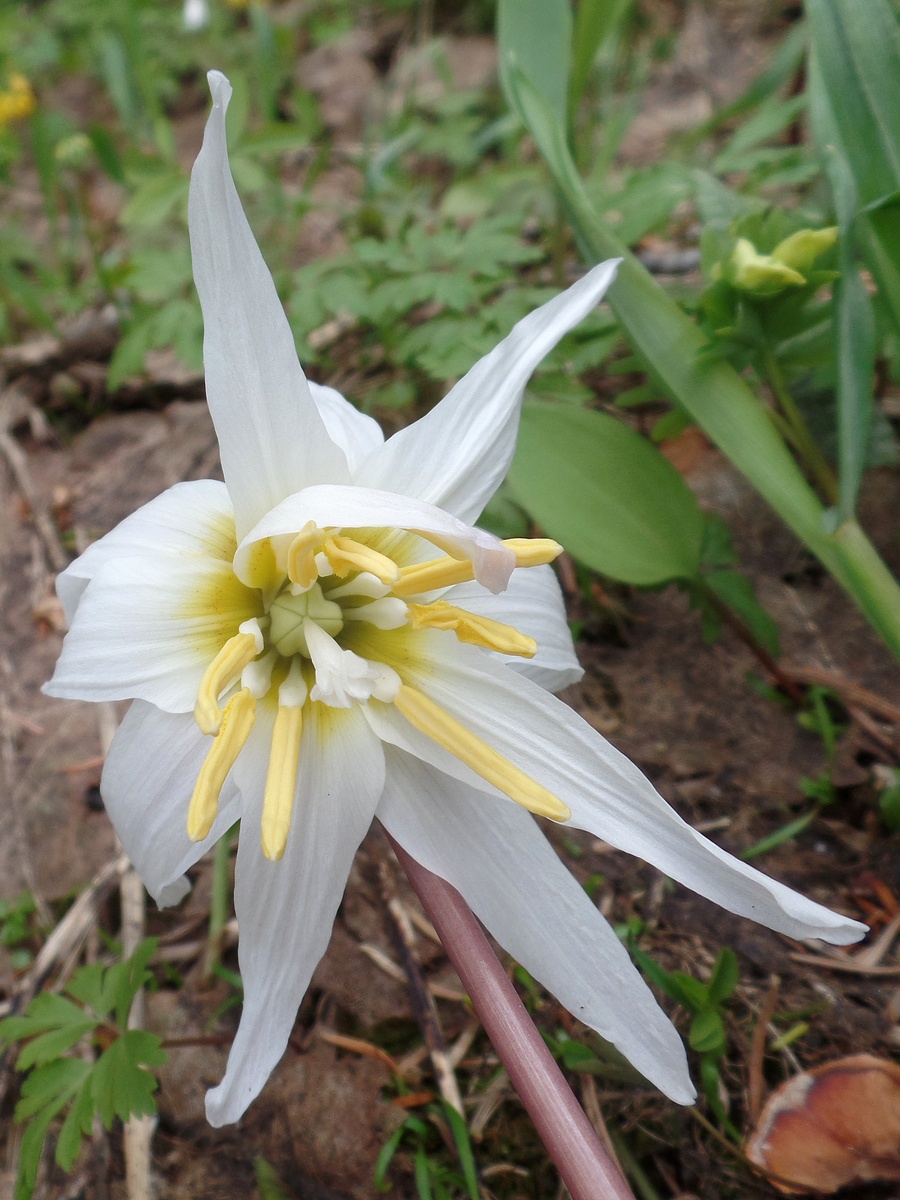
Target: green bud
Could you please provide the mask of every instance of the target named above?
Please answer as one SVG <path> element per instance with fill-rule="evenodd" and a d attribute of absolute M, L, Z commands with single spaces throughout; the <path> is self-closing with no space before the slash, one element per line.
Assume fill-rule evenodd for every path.
<path fill-rule="evenodd" d="M 779 243 L 772 252 L 772 257 L 792 269 L 801 273 L 809 271 L 817 258 L 831 248 L 837 240 L 839 227 L 829 227 L 824 229 L 804 229 L 793 234 Z"/>
<path fill-rule="evenodd" d="M 748 239 L 739 238 L 725 267 L 725 278 L 737 289 L 761 297 L 774 296 L 789 286 L 804 285 L 806 281 L 800 273 L 771 255 L 760 254 Z"/>
<path fill-rule="evenodd" d="M 90 140 L 84 133 L 75 133 L 61 140 L 57 144 L 54 150 L 54 155 L 59 165 L 79 170 L 88 166 L 90 162 L 93 148 Z"/>

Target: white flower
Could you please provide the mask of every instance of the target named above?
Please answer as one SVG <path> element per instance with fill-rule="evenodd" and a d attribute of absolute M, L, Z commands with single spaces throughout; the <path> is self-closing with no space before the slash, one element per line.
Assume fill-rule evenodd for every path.
<path fill-rule="evenodd" d="M 208 0 L 184 0 L 182 21 L 185 29 L 190 32 L 195 32 L 205 27 L 209 21 L 209 11 Z"/>
<path fill-rule="evenodd" d="M 355 851 L 375 815 L 415 859 L 456 886 L 497 940 L 574 1014 L 615 1044 L 655 1084 L 680 1103 L 694 1098 L 682 1044 L 618 940 L 546 841 L 528 809 L 597 835 L 727 908 L 794 936 L 853 942 L 864 928 L 815 904 L 726 854 L 683 822 L 632 764 L 552 694 L 580 676 L 550 560 L 560 548 L 546 540 L 505 543 L 471 525 L 506 473 L 514 449 L 521 393 L 532 370 L 563 334 L 593 309 L 614 277 L 616 262 L 603 264 L 526 319 L 425 417 L 385 442 L 378 426 L 331 389 L 307 383 L 296 357 L 292 334 L 234 189 L 225 144 L 225 110 L 232 90 L 223 75 L 209 73 L 214 105 L 191 182 L 190 223 L 195 277 L 204 313 L 207 390 L 226 480 L 179 483 L 130 517 L 69 566 L 57 583 L 71 625 L 48 693 L 91 701 L 133 699 L 105 765 L 101 790 L 118 835 L 157 902 L 174 903 L 188 890 L 183 873 L 240 817 L 235 893 L 245 1005 L 224 1080 L 206 1099 L 213 1125 L 236 1120 L 259 1091 L 284 1049 L 303 993 L 328 940 Z"/>

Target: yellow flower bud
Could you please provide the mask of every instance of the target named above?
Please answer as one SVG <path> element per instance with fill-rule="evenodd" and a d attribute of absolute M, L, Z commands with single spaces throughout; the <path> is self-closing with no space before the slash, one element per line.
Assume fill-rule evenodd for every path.
<path fill-rule="evenodd" d="M 809 271 L 818 257 L 834 245 L 838 236 L 837 226 L 818 230 L 809 229 L 800 230 L 779 243 L 772 252 L 772 257 L 789 268 L 802 273 Z"/>
<path fill-rule="evenodd" d="M 772 256 L 760 254 L 748 239 L 739 238 L 728 261 L 726 276 L 735 288 L 760 296 L 772 296 L 789 286 L 804 285 L 806 281 L 800 273 Z"/>

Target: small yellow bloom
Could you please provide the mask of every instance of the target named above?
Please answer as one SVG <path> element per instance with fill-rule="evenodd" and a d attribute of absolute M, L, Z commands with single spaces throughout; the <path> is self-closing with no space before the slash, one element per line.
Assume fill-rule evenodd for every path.
<path fill-rule="evenodd" d="M 10 124 L 15 121 L 25 119 L 34 112 L 37 104 L 35 95 L 27 78 L 22 74 L 17 72 L 10 76 L 7 88 L 0 92 L 0 128 Z"/>
<path fill-rule="evenodd" d="M 816 259 L 834 245 L 838 236 L 838 226 L 821 229 L 805 229 L 798 231 L 779 243 L 772 252 L 772 258 L 794 270 L 803 273 L 808 272 L 813 266 Z"/>
<path fill-rule="evenodd" d="M 760 254 L 747 238 L 739 238 L 727 264 L 726 275 L 735 288 L 761 297 L 774 295 L 789 286 L 804 285 L 806 281 L 803 275 L 771 255 Z"/>

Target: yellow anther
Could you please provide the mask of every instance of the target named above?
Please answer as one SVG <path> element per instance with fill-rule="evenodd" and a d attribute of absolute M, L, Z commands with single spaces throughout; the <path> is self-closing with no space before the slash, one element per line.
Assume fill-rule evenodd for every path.
<path fill-rule="evenodd" d="M 273 732 L 261 822 L 261 843 L 263 852 L 268 859 L 276 862 L 283 856 L 291 823 L 299 760 L 303 718 L 303 708 L 294 706 L 279 706 Z"/>
<path fill-rule="evenodd" d="M 393 593 L 400 597 L 419 594 L 474 580 L 474 566 L 470 560 L 458 560 L 447 556 L 401 568 L 399 578 L 392 588 Z"/>
<path fill-rule="evenodd" d="M 538 648 L 536 640 L 521 633 L 512 626 L 472 613 L 443 601 L 439 601 L 428 605 L 408 604 L 409 617 L 413 628 L 430 628 L 453 631 L 461 642 L 482 646 L 497 652 L 527 658 L 533 658 Z"/>
<path fill-rule="evenodd" d="M 311 520 L 301 529 L 293 540 L 288 550 L 287 563 L 287 571 L 289 579 L 303 588 L 308 588 L 317 580 L 319 572 L 316 562 L 316 555 L 321 549 L 327 534 Z"/>
<path fill-rule="evenodd" d="M 554 561 L 563 551 L 563 547 L 553 539 L 545 538 L 514 538 L 504 540 L 503 545 L 516 555 L 516 567 L 531 567 L 547 564 Z"/>
<path fill-rule="evenodd" d="M 219 696 L 240 674 L 262 649 L 261 636 L 247 632 L 240 632 L 228 640 L 204 672 L 198 691 L 194 712 L 196 722 L 204 734 L 217 734 L 223 722 L 223 711 L 219 705 Z"/>
<path fill-rule="evenodd" d="M 474 734 L 422 693 L 407 685 L 401 685 L 393 701 L 399 710 L 413 726 L 472 768 L 479 776 L 531 812 L 560 821 L 569 820 L 572 814 L 568 806 Z"/>
<path fill-rule="evenodd" d="M 446 556 L 401 568 L 399 580 L 391 588 L 396 596 L 406 596 L 419 594 L 471 581 L 475 578 L 473 562 Z M 552 539 L 531 539 L 517 538 L 504 540 L 502 544 L 516 555 L 516 567 L 531 567 L 552 562 L 564 549 Z"/>
<path fill-rule="evenodd" d="M 255 719 L 256 701 L 249 689 L 244 688 L 229 701 L 222 715 L 221 726 L 202 766 L 191 798 L 187 821 L 187 832 L 192 841 L 201 841 L 208 835 L 217 814 L 220 794 L 226 778 L 251 732 Z"/>
<path fill-rule="evenodd" d="M 400 569 L 394 561 L 385 555 L 349 537 L 339 535 L 326 539 L 323 548 L 326 556 L 336 575 L 343 577 L 353 571 L 370 573 L 386 585 L 392 584 L 399 578 Z"/>

